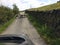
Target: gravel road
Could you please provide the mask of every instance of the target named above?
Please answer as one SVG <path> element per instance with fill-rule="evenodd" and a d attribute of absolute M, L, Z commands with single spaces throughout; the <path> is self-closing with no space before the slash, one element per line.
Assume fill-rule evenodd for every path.
<path fill-rule="evenodd" d="M 39 35 L 36 30 L 32 25 L 32 23 L 31 25 L 28 19 L 29 18 L 20 18 L 22 19 L 16 18 L 18 19 L 15 19 L 13 23 L 6 29 L 7 30 L 3 32 L 2 35 L 5 34 L 27 34 L 31 40 L 35 45 L 46 45 L 46 43 L 44 41 Z"/>

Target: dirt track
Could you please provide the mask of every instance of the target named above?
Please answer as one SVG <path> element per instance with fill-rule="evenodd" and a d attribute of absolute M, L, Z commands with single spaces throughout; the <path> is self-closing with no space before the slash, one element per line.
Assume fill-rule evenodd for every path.
<path fill-rule="evenodd" d="M 1 34 L 27 34 L 32 41 L 35 45 L 46 45 L 46 43 L 44 41 L 39 35 L 36 30 L 30 23 L 27 18 L 23 18 L 19 19 L 17 18 L 6 30 L 6 31 Z"/>

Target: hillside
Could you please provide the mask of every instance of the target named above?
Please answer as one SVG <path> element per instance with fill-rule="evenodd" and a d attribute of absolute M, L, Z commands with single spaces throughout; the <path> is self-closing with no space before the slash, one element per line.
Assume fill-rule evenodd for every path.
<path fill-rule="evenodd" d="M 49 5 L 37 8 L 28 9 L 31 11 L 32 10 L 38 11 L 36 10 L 41 11 L 43 11 L 41 10 L 46 11 L 54 9 L 60 9 L 60 2 L 59 2 Z"/>

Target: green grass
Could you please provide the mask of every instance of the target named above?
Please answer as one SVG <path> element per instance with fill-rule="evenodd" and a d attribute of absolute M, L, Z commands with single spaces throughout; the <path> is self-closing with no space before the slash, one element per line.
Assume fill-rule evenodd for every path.
<path fill-rule="evenodd" d="M 53 32 L 50 28 L 45 25 L 39 23 L 35 20 L 34 20 L 32 16 L 28 16 L 28 18 L 33 26 L 34 26 L 39 34 L 45 41 L 48 45 L 60 45 L 60 38 L 54 38 L 56 37 L 52 34 L 55 34 L 50 32 L 52 31 Z"/>
<path fill-rule="evenodd" d="M 49 5 L 41 7 L 29 9 L 28 10 L 34 11 L 32 10 L 39 11 L 47 11 L 55 9 L 60 9 L 60 2 L 56 3 Z"/>
<path fill-rule="evenodd" d="M 6 45 L 1 43 L 0 43 L 0 45 Z"/>
<path fill-rule="evenodd" d="M 14 21 L 15 17 L 9 21 L 0 27 L 0 34 L 4 31 L 5 31 L 6 28 Z"/>
<path fill-rule="evenodd" d="M 53 36 L 51 35 L 53 35 L 50 31 L 50 30 L 47 26 L 41 25 L 37 23 L 32 22 L 32 23 L 37 30 L 37 31 L 40 35 L 45 41 L 48 45 L 60 45 L 60 38 L 52 38 Z M 51 36 L 52 36 L 52 37 L 51 38 Z"/>

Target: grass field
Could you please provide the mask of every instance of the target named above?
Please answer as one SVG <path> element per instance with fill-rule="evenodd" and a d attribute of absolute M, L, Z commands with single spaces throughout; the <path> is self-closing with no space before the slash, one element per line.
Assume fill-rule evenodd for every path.
<path fill-rule="evenodd" d="M 28 9 L 30 10 L 33 11 L 31 10 L 40 11 L 47 11 L 55 9 L 60 9 L 60 2 L 56 3 L 49 5 L 37 8 Z"/>

